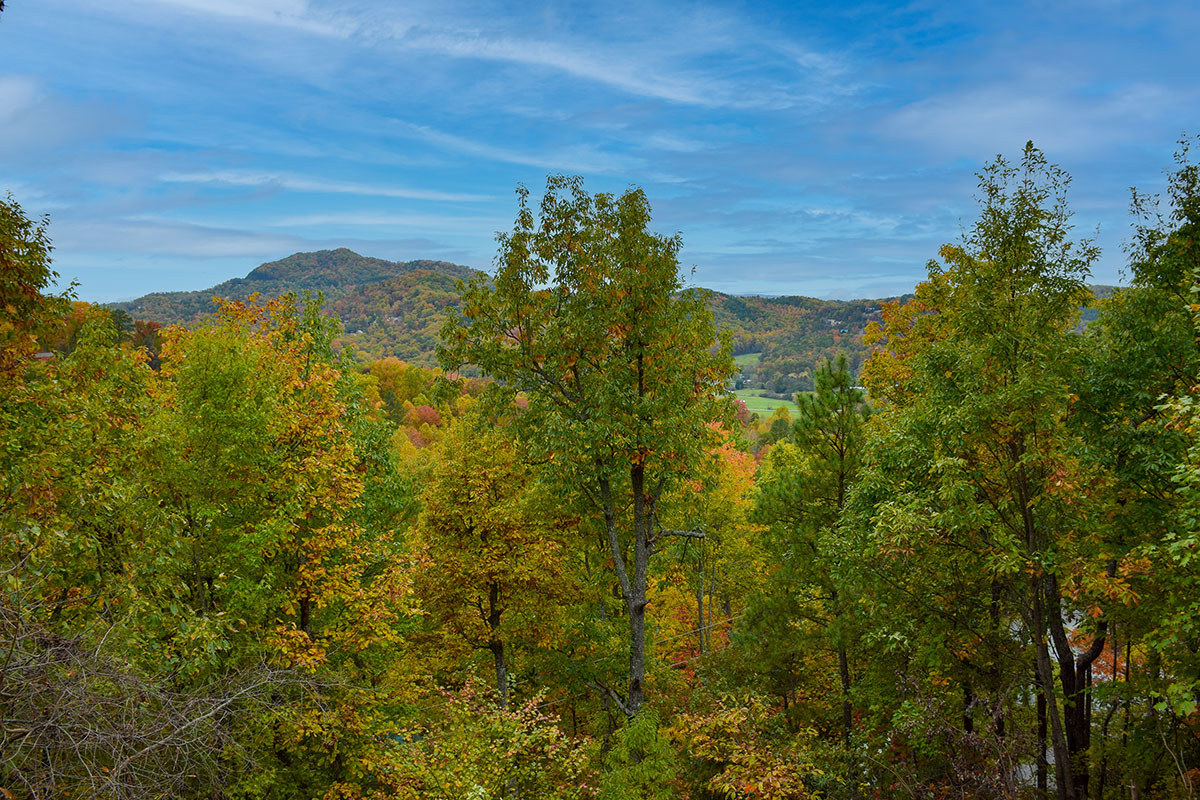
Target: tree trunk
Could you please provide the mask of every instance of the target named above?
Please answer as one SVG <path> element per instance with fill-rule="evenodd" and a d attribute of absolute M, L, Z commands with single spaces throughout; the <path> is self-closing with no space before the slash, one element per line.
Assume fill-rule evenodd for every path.
<path fill-rule="evenodd" d="M 711 634 L 713 627 L 713 608 L 715 596 L 716 578 L 715 557 L 714 562 L 710 567 L 710 571 L 707 591 L 708 599 L 706 621 L 704 625 L 705 631 L 705 637 L 710 651 L 712 647 Z"/>
<path fill-rule="evenodd" d="M 646 502 L 643 494 L 644 472 L 639 465 L 631 468 L 631 478 L 635 487 L 634 502 L 635 535 L 634 544 L 635 569 L 631 579 L 616 524 L 617 516 L 610 482 L 603 478 L 599 482 L 607 539 L 622 597 L 630 618 L 629 693 L 624 703 L 613 692 L 613 698 L 628 716 L 634 716 L 644 700 L 645 642 L 644 616 L 646 601 L 646 576 L 650 545 L 646 528 Z"/>
<path fill-rule="evenodd" d="M 645 604 L 644 590 L 639 597 L 636 593 L 630 611 L 630 634 L 629 691 L 626 706 L 628 714 L 632 716 L 637 714 L 644 702 L 645 654 Z"/>
<path fill-rule="evenodd" d="M 1059 665 L 1059 677 L 1064 699 L 1063 715 L 1065 726 L 1069 762 L 1067 766 L 1072 778 L 1074 800 L 1087 800 L 1090 768 L 1089 759 L 1091 728 L 1091 665 L 1105 648 L 1107 623 L 1102 620 L 1099 624 L 1099 631 L 1088 650 L 1076 657 L 1067 635 L 1061 612 L 1059 591 L 1056 578 L 1052 575 L 1046 579 L 1045 587 L 1049 633 L 1054 644 Z M 1115 574 L 1115 562 L 1108 562 L 1109 578 Z"/>
<path fill-rule="evenodd" d="M 507 710 L 507 667 L 505 655 L 505 647 L 502 641 L 494 640 L 489 643 L 489 648 L 493 654 L 496 677 L 496 685 L 501 708 Z"/>
<path fill-rule="evenodd" d="M 1059 800 L 1075 800 L 1075 789 L 1068 747 L 1061 719 L 1058 713 L 1047 632 L 1047 623 L 1043 600 L 1045 579 L 1036 574 L 1031 577 L 1031 586 L 1033 598 L 1033 632 L 1036 649 L 1038 680 L 1048 719 L 1055 762 L 1056 780 L 1056 790 Z"/>
<path fill-rule="evenodd" d="M 851 686 L 851 678 L 847 650 L 844 644 L 838 643 L 839 672 L 842 694 L 842 719 L 844 743 L 848 750 L 851 745 L 851 740 L 853 720 L 850 696 Z"/>
<path fill-rule="evenodd" d="M 644 483 L 644 467 L 636 463 L 630 470 L 634 509 L 634 553 L 635 557 L 634 574 L 627 595 L 627 604 L 630 615 L 630 646 L 629 691 L 627 710 L 631 716 L 638 714 L 644 701 L 645 685 L 645 619 L 648 567 L 651 545 L 649 540 L 651 521 L 648 517 Z"/>
<path fill-rule="evenodd" d="M 1037 788 L 1040 797 L 1045 797 L 1048 789 L 1048 779 L 1047 772 L 1048 762 L 1046 754 L 1047 720 L 1047 712 L 1045 695 L 1039 679 L 1036 686 L 1037 696 Z"/>
<path fill-rule="evenodd" d="M 994 732 L 1001 743 L 1006 737 L 1004 704 L 1001 700 L 1003 693 L 1003 679 L 1000 665 L 1001 659 L 1000 644 L 1002 633 L 1000 602 L 1002 594 L 1002 586 L 994 577 L 991 583 L 991 601 L 989 609 L 991 628 L 994 638 L 994 654 L 987 672 L 993 705 L 992 722 Z"/>
<path fill-rule="evenodd" d="M 507 709 L 507 668 L 504 642 L 497 635 L 502 619 L 503 611 L 500 601 L 500 585 L 496 582 L 491 582 L 489 586 L 489 604 L 487 620 L 490 635 L 488 647 L 493 654 L 496 677 L 496 685 L 501 707 Z"/>
<path fill-rule="evenodd" d="M 969 735 L 974 733 L 973 707 L 975 698 L 969 678 L 965 678 L 962 683 L 963 707 L 963 713 L 962 720 L 964 733 Z"/>

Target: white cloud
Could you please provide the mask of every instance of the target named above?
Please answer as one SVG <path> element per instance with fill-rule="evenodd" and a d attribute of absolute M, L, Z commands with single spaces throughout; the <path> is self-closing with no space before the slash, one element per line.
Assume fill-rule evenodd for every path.
<path fill-rule="evenodd" d="M 30 154 L 54 149 L 68 142 L 99 139 L 114 129 L 119 122 L 119 115 L 99 104 L 72 102 L 45 90 L 41 82 L 23 75 L 0 75 L 0 155 L 8 156 L 16 164 L 18 155 L 29 159 Z"/>
<path fill-rule="evenodd" d="M 229 170 L 217 170 L 205 172 L 173 172 L 162 175 L 160 179 L 165 182 L 175 183 L 214 184 L 231 186 L 275 188 L 301 192 L 346 194 L 450 202 L 479 202 L 491 200 L 489 196 L 464 193 L 453 193 L 393 186 L 377 186 L 351 182 L 331 181 L 281 173 Z"/>
<path fill-rule="evenodd" d="M 38 85 L 33 79 L 19 75 L 0 75 L 0 119 L 0 123 L 9 120 L 14 115 L 33 104 L 39 97 Z"/>
<path fill-rule="evenodd" d="M 674 75 L 619 53 L 593 54 L 578 46 L 568 47 L 545 41 L 512 39 L 505 37 L 411 30 L 401 40 L 401 44 L 408 49 L 432 52 L 447 56 L 500 61 L 558 70 L 577 77 L 609 85 L 632 94 L 680 103 L 707 106 L 722 105 L 727 99 L 715 95 L 713 82 L 697 76 Z"/>
<path fill-rule="evenodd" d="M 502 147 L 437 130 L 430 127 L 397 120 L 397 124 L 403 132 L 445 149 L 495 161 L 535 167 L 539 169 L 579 174 L 596 174 L 619 175 L 642 169 L 643 161 L 639 158 L 606 153 L 586 144 L 539 153 L 526 152 Z"/>
<path fill-rule="evenodd" d="M 1015 153 L 1028 139 L 1058 159 L 1064 154 L 1094 154 L 1124 142 L 1145 140 L 1147 126 L 1157 125 L 1169 111 L 1189 105 L 1193 101 L 1158 85 L 1140 84 L 1098 95 L 1074 91 L 1066 87 L 986 86 L 923 99 L 897 111 L 884 120 L 883 131 L 894 136 L 923 143 L 932 150 L 948 155 L 980 160 L 999 153 Z"/>
<path fill-rule="evenodd" d="M 268 255 L 293 252 L 304 248 L 306 240 L 296 236 L 202 225 L 143 217 L 137 218 L 94 220 L 76 220 L 64 217 L 56 221 L 54 233 L 56 246 L 62 250 L 73 251 L 78 259 L 80 253 L 108 253 L 193 259 L 237 257 L 262 257 Z"/>
<path fill-rule="evenodd" d="M 324 36 L 344 38 L 352 34 L 352 28 L 333 18 L 321 18 L 314 14 L 305 0 L 143 0 L 144 3 L 182 10 L 191 13 L 215 16 L 231 21 L 246 22 L 254 24 L 284 27 Z"/>
<path fill-rule="evenodd" d="M 427 231 L 477 233 L 488 236 L 495 230 L 511 225 L 511 221 L 482 217 L 459 217 L 418 214 L 401 214 L 377 212 L 341 212 L 297 216 L 282 218 L 269 223 L 270 227 L 285 228 L 295 228 L 335 226 L 415 228 Z"/>

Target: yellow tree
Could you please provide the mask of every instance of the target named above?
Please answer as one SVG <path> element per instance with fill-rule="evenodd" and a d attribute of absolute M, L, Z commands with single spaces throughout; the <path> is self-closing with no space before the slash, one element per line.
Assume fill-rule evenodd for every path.
<path fill-rule="evenodd" d="M 681 486 L 662 501 L 664 523 L 675 529 L 692 529 L 705 532 L 704 539 L 687 537 L 677 540 L 681 564 L 687 564 L 686 580 L 695 604 L 695 644 L 701 654 L 714 647 L 713 634 L 726 634 L 738 608 L 760 582 L 763 554 L 760 538 L 761 528 L 750 520 L 756 463 L 753 457 L 739 448 L 717 424 L 711 425 L 724 439 L 712 452 L 713 458 L 705 463 L 706 471 L 692 483 Z M 725 619 L 714 622 L 714 605 L 719 606 Z M 689 642 L 679 641 L 681 648 Z"/>
<path fill-rule="evenodd" d="M 533 643 L 546 641 L 553 623 L 554 606 L 571 594 L 564 561 L 570 522 L 552 510 L 552 505 L 506 431 L 474 413 L 458 421 L 435 448 L 423 494 L 424 508 L 411 538 L 416 556 L 415 586 L 423 610 L 431 614 L 442 629 L 470 648 L 486 649 L 492 654 L 497 692 L 502 706 L 507 706 L 509 686 L 508 673 L 514 642 Z"/>

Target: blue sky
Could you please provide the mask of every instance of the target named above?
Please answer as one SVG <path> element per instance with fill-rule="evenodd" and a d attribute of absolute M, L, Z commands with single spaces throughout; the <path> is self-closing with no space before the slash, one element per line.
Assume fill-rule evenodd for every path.
<path fill-rule="evenodd" d="M 496 230 L 511 228 L 518 182 L 538 192 L 548 172 L 582 174 L 593 191 L 641 185 L 651 198 L 657 230 L 682 233 L 693 283 L 725 291 L 867 298 L 905 291 L 924 276 L 924 263 L 974 218 L 974 172 L 999 152 L 1015 158 L 1029 138 L 1075 177 L 1070 197 L 1080 235 L 1097 235 L 1104 252 L 1094 280 L 1119 281 L 1130 186 L 1158 190 L 1181 132 L 1200 133 L 1200 7 L 1191 2 L 873 3 L 515 3 L 346 0 L 10 0 L 0 18 L 0 185 L 34 214 L 50 213 L 57 268 L 89 300 L 125 299 L 153 290 L 202 289 L 295 251 L 342 246 L 387 259 L 437 258 L 488 269 Z"/>

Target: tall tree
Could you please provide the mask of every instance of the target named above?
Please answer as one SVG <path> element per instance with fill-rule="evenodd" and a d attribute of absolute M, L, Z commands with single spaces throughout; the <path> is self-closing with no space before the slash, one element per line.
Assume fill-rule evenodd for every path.
<path fill-rule="evenodd" d="M 462 317 L 450 319 L 443 330 L 442 364 L 451 370 L 469 362 L 528 396 L 528 411 L 521 416 L 534 457 L 548 463 L 560 484 L 580 494 L 586 506 L 602 518 L 609 554 L 629 619 L 629 680 L 624 698 L 609 690 L 628 714 L 637 714 L 645 699 L 647 586 L 651 559 L 662 537 L 673 534 L 700 536 L 696 531 L 664 531 L 658 523 L 659 503 L 665 491 L 689 476 L 714 445 L 717 434 L 706 425 L 729 404 L 723 387 L 734 371 L 727 344 L 717 348 L 712 316 L 699 293 L 683 293 L 678 258 L 682 239 L 650 233 L 650 207 L 643 191 L 630 189 L 620 196 L 587 193 L 580 178 L 551 176 L 538 214 L 530 207 L 527 189 L 518 189 L 519 211 L 513 231 L 498 236 L 497 271 L 490 279 L 473 279 L 464 290 Z"/>
<path fill-rule="evenodd" d="M 1200 577 L 1193 554 L 1197 547 L 1197 475 L 1197 381 L 1200 374 L 1200 338 L 1197 334 L 1197 278 L 1200 267 L 1200 166 L 1194 162 L 1193 141 L 1183 139 L 1177 152 L 1164 199 L 1134 192 L 1135 227 L 1129 262 L 1130 285 L 1111 296 L 1087 331 L 1089 341 L 1086 380 L 1082 382 L 1080 430 L 1089 443 L 1088 456 L 1113 476 L 1113 540 L 1132 555 L 1120 564 L 1116 585 L 1125 601 L 1116 620 L 1126 653 L 1147 652 L 1148 662 L 1108 689 L 1108 703 L 1099 732 L 1103 761 L 1099 781 L 1129 783 L 1144 791 L 1157 777 L 1153 765 L 1166 749 L 1176 764 L 1196 763 L 1196 709 L 1200 702 L 1200 623 L 1197 588 Z M 1160 706 L 1153 715 L 1136 714 L 1139 697 L 1161 697 Z M 1120 734 L 1109 737 L 1109 721 L 1119 720 Z M 1112 763 L 1125 765 L 1126 775 L 1113 775 Z"/>
<path fill-rule="evenodd" d="M 856 387 L 844 355 L 836 364 L 829 360 L 815 371 L 815 392 L 796 396 L 799 412 L 790 437 L 771 448 L 758 486 L 755 513 L 757 519 L 768 526 L 773 567 L 769 587 L 755 607 L 754 619 L 775 632 L 802 627 L 777 624 L 781 615 L 806 620 L 804 627 L 816 627 L 816 640 L 837 653 L 836 669 L 841 690 L 841 723 L 843 743 L 849 745 L 852 732 L 851 676 L 848 623 L 850 598 L 839 567 L 838 527 L 859 466 L 865 421 L 869 413 L 863 389 Z M 795 666 L 801 662 L 791 642 L 781 654 L 785 693 L 795 685 Z"/>
<path fill-rule="evenodd" d="M 1112 551 L 1095 531 L 1105 518 L 1094 493 L 1095 479 L 1078 464 L 1078 440 L 1068 425 L 1076 403 L 1071 384 L 1080 359 L 1080 338 L 1073 332 L 1079 308 L 1089 299 L 1085 279 L 1098 251 L 1088 242 L 1074 242 L 1065 194 L 1070 179 L 1029 142 L 1018 165 L 999 158 L 980 174 L 981 213 L 961 244 L 942 247 L 942 263 L 930 262 L 929 280 L 917 288 L 917 302 L 928 311 L 897 316 L 878 368 L 867 369 L 868 389 L 896 399 L 881 415 L 879 450 L 892 449 L 875 460 L 869 481 L 874 521 L 890 563 L 930 575 L 929 590 L 944 588 L 946 605 L 939 619 L 954 635 L 946 654 L 961 662 L 963 653 L 979 653 L 962 666 L 964 681 L 978 662 L 1001 663 L 1010 626 L 1019 622 L 1032 647 L 1037 686 L 1046 703 L 1060 798 L 1087 797 L 1091 666 L 1104 647 L 1107 622 L 1091 589 L 1114 570 Z M 933 571 L 937 563 L 955 565 L 939 581 Z M 971 575 L 983 577 L 986 586 L 961 586 Z M 973 706 L 971 686 L 964 682 L 964 708 Z M 897 465 L 898 452 L 910 459 Z"/>

